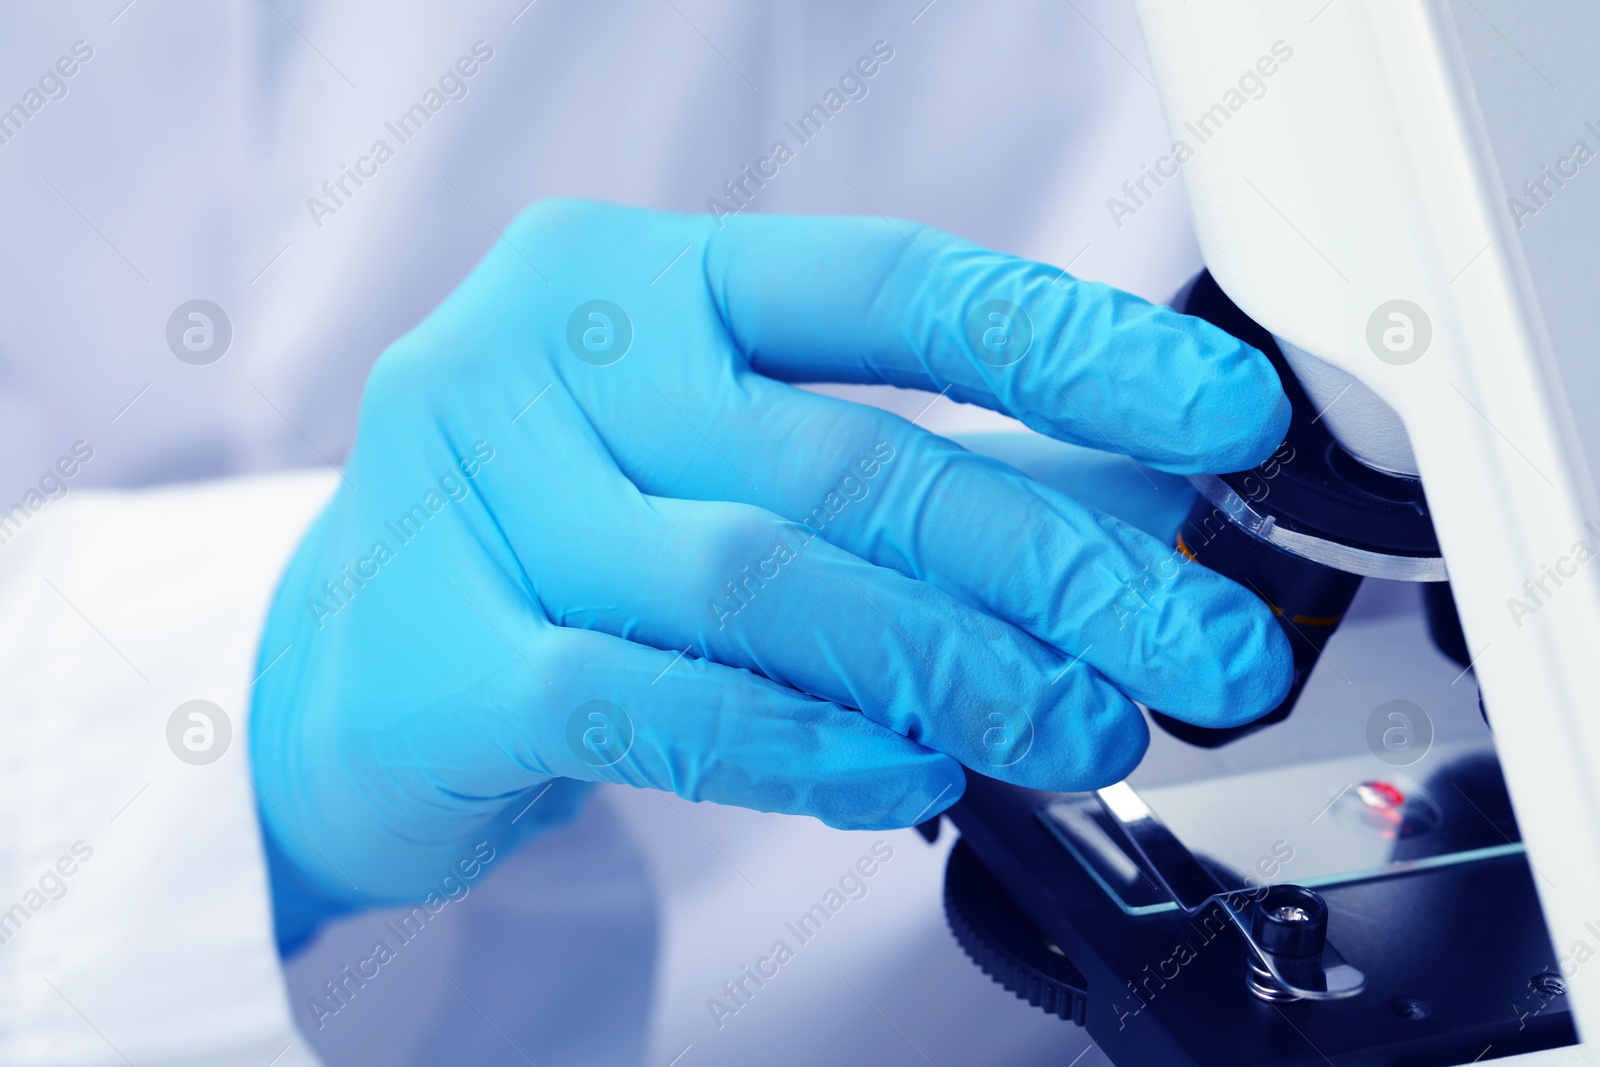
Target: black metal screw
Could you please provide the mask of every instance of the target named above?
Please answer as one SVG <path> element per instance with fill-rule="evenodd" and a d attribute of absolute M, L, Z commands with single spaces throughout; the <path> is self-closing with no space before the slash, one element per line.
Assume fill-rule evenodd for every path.
<path fill-rule="evenodd" d="M 1299 995 L 1291 991 L 1297 982 L 1315 981 L 1322 975 L 1319 960 L 1326 938 L 1328 909 L 1322 897 L 1312 890 L 1298 885 L 1282 884 L 1270 887 L 1253 905 L 1251 923 L 1253 941 L 1283 976 L 1275 976 L 1265 961 L 1251 952 L 1247 961 L 1246 987 L 1258 998 L 1273 1003 L 1297 1000 Z"/>
<path fill-rule="evenodd" d="M 1271 886 L 1255 906 L 1251 928 L 1257 943 L 1270 955 L 1297 958 L 1313 958 L 1319 955 L 1325 942 L 1328 914 L 1327 906 L 1319 894 L 1304 887 L 1288 884 Z"/>
<path fill-rule="evenodd" d="M 1430 1017 L 1432 1013 L 1431 1006 L 1424 1000 L 1412 997 L 1399 997 L 1390 1001 L 1388 1006 L 1393 1013 L 1404 1020 L 1419 1021 Z"/>
<path fill-rule="evenodd" d="M 1566 991 L 1564 980 L 1556 973 L 1546 971 L 1535 974 L 1529 981 L 1530 988 L 1538 995 L 1547 998 L 1563 995 Z"/>

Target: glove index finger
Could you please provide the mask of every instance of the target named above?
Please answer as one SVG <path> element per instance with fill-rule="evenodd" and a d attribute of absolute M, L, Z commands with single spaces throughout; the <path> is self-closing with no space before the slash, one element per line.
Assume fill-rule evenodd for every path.
<path fill-rule="evenodd" d="M 1048 436 L 1132 456 L 1176 474 L 1245 469 L 1265 458 L 1282 441 L 1290 411 L 1275 370 L 1263 354 L 1216 327 L 1100 283 L 1076 280 L 1057 268 L 992 251 L 930 227 L 878 218 L 813 218 L 743 215 L 725 220 L 708 245 L 706 268 L 712 291 L 735 342 L 757 371 L 785 381 L 887 384 L 933 391 L 1009 414 Z"/>

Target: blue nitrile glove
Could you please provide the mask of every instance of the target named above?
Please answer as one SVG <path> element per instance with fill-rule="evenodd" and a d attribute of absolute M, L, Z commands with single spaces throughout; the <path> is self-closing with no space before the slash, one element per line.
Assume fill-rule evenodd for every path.
<path fill-rule="evenodd" d="M 899 827 L 941 812 L 963 793 L 962 767 L 1028 786 L 1064 790 L 1111 784 L 1135 767 L 1149 739 L 1135 699 L 1207 727 L 1241 724 L 1275 707 L 1290 682 L 1290 650 L 1263 602 L 1148 535 L 886 412 L 799 390 L 786 382 L 888 382 L 1008 411 L 1042 432 L 1180 473 L 1248 468 L 1283 438 L 1290 410 L 1267 359 L 1207 324 L 919 225 L 873 218 L 697 217 L 562 200 L 529 208 L 451 297 L 376 363 L 341 487 L 298 549 L 278 592 L 262 642 L 250 741 L 283 938 L 292 943 L 321 917 L 370 902 L 418 900 L 487 839 L 502 849 L 572 810 L 580 781 L 616 781 L 857 828 Z"/>

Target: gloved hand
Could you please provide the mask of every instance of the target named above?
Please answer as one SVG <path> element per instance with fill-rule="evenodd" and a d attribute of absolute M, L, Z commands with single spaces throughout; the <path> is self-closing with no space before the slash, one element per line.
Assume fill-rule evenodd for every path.
<path fill-rule="evenodd" d="M 962 796 L 963 768 L 1040 789 L 1084 789 L 1118 781 L 1136 765 L 1149 739 L 1135 700 L 1208 727 L 1241 724 L 1275 707 L 1290 682 L 1290 650 L 1263 602 L 1147 535 L 886 412 L 799 390 L 786 382 L 887 382 L 1007 411 L 1041 432 L 1181 473 L 1245 469 L 1267 456 L 1284 436 L 1290 410 L 1265 357 L 1205 323 L 922 226 L 873 218 L 697 217 L 562 200 L 529 208 L 449 299 L 381 357 L 369 378 L 342 486 L 299 547 L 269 612 L 251 721 L 251 750 L 283 941 L 294 943 L 321 917 L 371 902 L 415 900 L 485 838 L 507 845 L 570 812 L 580 782 L 616 781 L 857 828 L 899 827 L 934 816 Z"/>

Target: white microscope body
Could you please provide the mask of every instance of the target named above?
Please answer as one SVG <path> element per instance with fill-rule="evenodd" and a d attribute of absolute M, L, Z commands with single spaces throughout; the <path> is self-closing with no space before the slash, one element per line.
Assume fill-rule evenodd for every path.
<path fill-rule="evenodd" d="M 1378 469 L 1421 477 L 1568 993 L 1582 1033 L 1600 1035 L 1600 966 L 1578 948 L 1600 949 L 1600 773 L 1600 268 L 1595 261 L 1600 224 L 1600 5 L 1485 0 L 1137 0 L 1157 85 L 1163 99 L 1206 263 L 1229 297 L 1274 335 L 1333 434 L 1352 455 Z"/>

